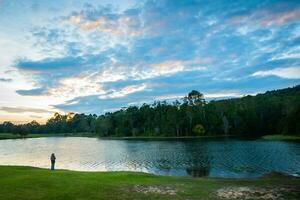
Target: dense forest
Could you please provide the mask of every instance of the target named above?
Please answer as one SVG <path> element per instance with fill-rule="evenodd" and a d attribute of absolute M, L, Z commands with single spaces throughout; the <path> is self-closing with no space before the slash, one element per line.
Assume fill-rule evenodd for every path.
<path fill-rule="evenodd" d="M 259 136 L 269 134 L 279 134 L 300 135 L 300 85 L 290 88 L 272 91 L 254 96 L 247 96 L 240 98 L 229 99 L 206 102 L 202 93 L 194 90 L 181 100 L 177 100 L 171 103 L 164 101 L 158 101 L 151 104 L 144 104 L 141 106 L 133 106 L 99 116 L 95 115 L 77 114 L 71 113 L 64 115 L 57 113 L 45 124 L 41 125 L 34 121 L 30 123 L 19 125 L 15 125 L 10 122 L 5 122 L 0 125 L 0 133 L 11 133 L 25 135 L 29 133 L 71 133 L 75 134 L 90 133 L 96 134 L 103 137 L 114 136 L 159 136 L 174 137 L 211 135 L 228 135 L 251 136 Z"/>

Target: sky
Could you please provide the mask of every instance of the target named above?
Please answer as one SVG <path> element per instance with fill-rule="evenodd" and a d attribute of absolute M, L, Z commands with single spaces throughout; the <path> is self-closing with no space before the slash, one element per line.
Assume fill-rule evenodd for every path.
<path fill-rule="evenodd" d="M 43 123 L 56 112 L 64 113 L 71 112 L 101 114 L 114 111 L 124 107 L 161 100 L 170 101 L 184 97 L 190 90 L 197 90 L 203 93 L 206 99 L 215 99 L 240 97 L 248 94 L 252 95 L 270 90 L 294 86 L 300 83 L 300 2 L 291 0 L 237 0 L 233 1 L 223 0 L 207 1 L 201 0 L 118 0 L 84 1 L 80 0 L 0 0 L 0 122 L 9 121 L 16 123 L 24 123 L 34 120 Z"/>

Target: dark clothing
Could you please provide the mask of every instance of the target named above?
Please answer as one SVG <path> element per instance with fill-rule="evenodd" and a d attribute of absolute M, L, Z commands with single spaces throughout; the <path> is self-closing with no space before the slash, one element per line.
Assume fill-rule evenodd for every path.
<path fill-rule="evenodd" d="M 51 170 L 54 170 L 55 166 L 55 162 L 51 162 Z"/>
<path fill-rule="evenodd" d="M 54 154 L 52 154 L 50 158 L 51 162 L 51 170 L 54 170 L 55 166 L 55 162 L 56 158 Z"/>

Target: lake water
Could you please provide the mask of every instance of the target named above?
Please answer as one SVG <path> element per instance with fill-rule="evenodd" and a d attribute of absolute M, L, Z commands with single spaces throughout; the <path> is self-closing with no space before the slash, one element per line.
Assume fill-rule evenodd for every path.
<path fill-rule="evenodd" d="M 103 140 L 95 138 L 69 137 L 52 137 L 48 138 L 23 139 L 11 140 L 0 140 L 0 165 L 22 165 L 49 168 L 50 164 L 49 157 L 53 151 L 57 156 L 56 168 L 85 171 L 134 171 L 151 173 L 163 175 L 192 176 L 235 177 L 255 177 L 260 176 L 267 172 L 274 171 L 284 172 L 296 176 L 300 176 L 300 143 L 277 141 L 266 141 L 258 140 L 252 141 L 232 139 L 224 140 L 193 140 L 175 141 L 165 140 L 161 141 L 125 140 Z"/>

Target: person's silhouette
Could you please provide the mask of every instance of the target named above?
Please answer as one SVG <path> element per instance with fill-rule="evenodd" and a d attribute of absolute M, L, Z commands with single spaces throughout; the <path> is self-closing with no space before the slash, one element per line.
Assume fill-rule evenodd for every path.
<path fill-rule="evenodd" d="M 55 162 L 56 158 L 54 153 L 52 153 L 50 158 L 51 162 L 51 170 L 54 170 L 55 168 Z"/>

